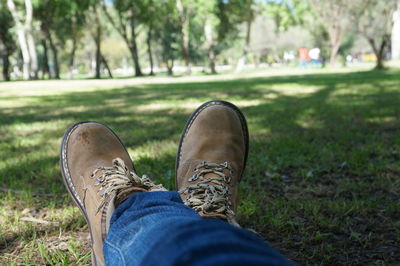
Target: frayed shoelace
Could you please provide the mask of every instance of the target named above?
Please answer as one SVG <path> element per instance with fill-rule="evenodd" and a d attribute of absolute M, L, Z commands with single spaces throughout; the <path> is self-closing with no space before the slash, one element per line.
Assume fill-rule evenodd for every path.
<path fill-rule="evenodd" d="M 198 212 L 202 211 L 204 213 L 216 213 L 228 216 L 235 216 L 234 212 L 232 209 L 232 203 L 229 198 L 230 192 L 228 186 L 231 182 L 232 169 L 228 162 L 218 163 L 207 162 L 203 161 L 194 168 L 195 175 L 188 179 L 189 182 L 198 181 L 197 183 L 189 185 L 178 192 L 188 196 L 184 201 L 185 205 L 189 206 Z M 211 173 L 217 175 L 217 177 L 205 177 L 205 175 Z M 224 174 L 224 169 L 229 169 L 230 175 Z"/>
<path fill-rule="evenodd" d="M 99 171 L 102 171 L 101 175 L 97 176 L 95 181 L 94 186 L 100 186 L 99 193 L 102 199 L 97 209 L 96 213 L 98 213 L 105 205 L 107 203 L 116 196 L 118 192 L 122 190 L 127 188 L 136 187 L 145 191 L 166 190 L 162 185 L 155 185 L 154 183 L 148 176 L 144 175 L 140 177 L 134 172 L 129 170 L 126 166 L 123 160 L 119 158 L 115 158 L 112 162 L 112 167 L 99 167 L 91 174 L 90 178 L 94 178 Z"/>

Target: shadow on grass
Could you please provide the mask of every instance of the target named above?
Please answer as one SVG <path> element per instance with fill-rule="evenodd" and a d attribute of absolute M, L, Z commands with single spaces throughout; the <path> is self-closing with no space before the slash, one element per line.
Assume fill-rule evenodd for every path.
<path fill-rule="evenodd" d="M 180 133 L 188 116 L 195 107 L 205 101 L 216 98 L 227 100 L 239 105 L 248 119 L 251 138 L 251 144 L 248 164 L 241 188 L 242 201 L 239 207 L 240 220 L 245 227 L 252 229 L 281 249 L 283 253 L 299 263 L 345 264 L 360 263 L 391 263 L 400 260 L 399 252 L 395 255 L 399 240 L 396 224 L 399 219 L 398 208 L 399 185 L 393 187 L 400 173 L 399 161 L 400 157 L 400 90 L 399 86 L 400 76 L 397 71 L 379 72 L 372 71 L 340 74 L 318 74 L 252 78 L 224 81 L 147 85 L 143 87 L 129 87 L 90 92 L 77 92 L 54 96 L 30 96 L 34 104 L 21 107 L 0 109 L 0 139 L 8 142 L 0 148 L 0 159 L 22 159 L 2 168 L 2 185 L 15 189 L 25 189 L 27 183 L 32 191 L 64 193 L 56 164 L 58 160 L 56 152 L 46 153 L 46 149 L 58 149 L 52 142 L 59 142 L 65 129 L 75 121 L 94 120 L 108 125 L 118 134 L 131 152 L 139 173 L 147 173 L 170 188 L 174 190 L 174 168 L 176 148 Z M 22 133 L 18 131 L 20 125 L 44 123 L 43 129 Z M 23 139 L 29 137 L 32 132 L 40 131 L 44 136 L 33 143 L 24 144 Z M 60 201 L 60 207 L 71 202 Z"/>

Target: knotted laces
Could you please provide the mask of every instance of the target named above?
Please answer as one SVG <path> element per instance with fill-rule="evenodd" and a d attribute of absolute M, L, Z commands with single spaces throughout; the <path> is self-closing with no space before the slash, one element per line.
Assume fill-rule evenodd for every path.
<path fill-rule="evenodd" d="M 95 181 L 94 186 L 100 186 L 99 194 L 102 199 L 97 209 L 96 213 L 100 211 L 111 199 L 115 198 L 120 191 L 131 188 L 136 191 L 145 191 L 166 190 L 162 185 L 155 185 L 151 179 L 148 176 L 144 175 L 140 177 L 134 172 L 129 170 L 126 166 L 123 160 L 119 158 L 115 158 L 112 162 L 112 167 L 99 167 L 91 174 L 90 178 L 95 178 L 96 174 L 101 170 L 101 175 L 97 176 Z"/>
<path fill-rule="evenodd" d="M 194 175 L 187 180 L 190 182 L 197 182 L 189 185 L 178 192 L 188 195 L 184 201 L 185 205 L 189 206 L 198 212 L 202 211 L 204 214 L 211 213 L 221 214 L 227 217 L 234 216 L 234 212 L 232 209 L 232 203 L 229 198 L 230 192 L 228 187 L 231 182 L 232 169 L 228 162 L 218 163 L 207 162 L 203 161 L 194 168 Z M 213 177 L 204 177 L 208 174 L 213 174 Z M 226 168 L 229 172 L 229 174 L 223 173 Z"/>

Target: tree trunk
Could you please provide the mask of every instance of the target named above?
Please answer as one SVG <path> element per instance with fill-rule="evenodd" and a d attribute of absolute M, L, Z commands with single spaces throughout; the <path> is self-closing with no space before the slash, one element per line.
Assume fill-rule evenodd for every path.
<path fill-rule="evenodd" d="M 181 41 L 182 51 L 183 55 L 187 69 L 186 71 L 188 75 L 191 75 L 191 63 L 189 49 L 189 23 L 188 19 L 183 23 L 182 28 L 182 43 Z"/>
<path fill-rule="evenodd" d="M 110 78 L 113 78 L 113 76 L 108 64 L 104 56 L 101 54 L 101 60 L 106 68 L 107 71 Z"/>
<path fill-rule="evenodd" d="M 29 79 L 30 77 L 30 60 L 31 62 L 29 51 L 25 34 L 24 27 L 21 22 L 19 18 L 19 15 L 16 9 L 15 4 L 13 0 L 7 0 L 7 4 L 11 14 L 14 20 L 16 25 L 16 29 L 18 40 L 19 46 L 21 50 L 23 61 L 23 75 L 24 79 Z"/>
<path fill-rule="evenodd" d="M 95 57 L 95 77 L 96 79 L 100 79 L 101 77 L 100 69 L 101 59 L 101 43 L 100 36 L 100 32 L 97 28 L 97 32 L 96 35 L 94 39 L 95 39 L 96 52 Z"/>
<path fill-rule="evenodd" d="M 25 0 L 26 17 L 25 24 L 25 28 L 26 38 L 30 56 L 30 72 L 31 70 L 30 77 L 32 79 L 37 79 L 38 77 L 38 60 L 37 56 L 35 43 L 32 34 L 32 21 L 33 11 L 32 4 L 31 0 Z"/>
<path fill-rule="evenodd" d="M 166 63 L 167 68 L 167 72 L 168 76 L 172 76 L 173 74 L 173 72 L 174 60 L 167 60 Z"/>
<path fill-rule="evenodd" d="M 371 46 L 377 59 L 377 63 L 375 67 L 375 69 L 379 70 L 383 70 L 384 68 L 383 60 L 384 58 L 384 52 L 387 44 L 390 38 L 390 36 L 384 36 L 381 42 L 379 48 L 377 45 L 374 38 L 367 37 L 367 39 Z"/>
<path fill-rule="evenodd" d="M 30 60 L 31 66 L 31 73 L 30 78 L 33 79 L 38 79 L 38 72 L 39 68 L 38 65 L 38 61 L 35 44 L 34 41 L 32 34 L 29 32 L 27 32 L 27 41 L 30 55 L 31 61 Z"/>
<path fill-rule="evenodd" d="M 2 68 L 3 76 L 4 80 L 6 81 L 10 81 L 9 66 L 10 66 L 9 61 L 9 53 L 7 52 L 2 56 L 3 66 L 3 70 Z"/>
<path fill-rule="evenodd" d="M 75 36 L 74 35 L 72 42 L 73 40 L 72 47 L 69 63 L 69 71 L 68 73 L 69 79 L 73 79 L 74 62 L 77 45 L 77 41 Z"/>
<path fill-rule="evenodd" d="M 43 54 L 43 58 L 42 75 L 42 79 L 44 79 L 45 77 L 46 72 L 48 76 L 50 79 L 50 70 L 48 60 L 48 51 L 47 44 L 45 39 L 42 39 L 41 44 L 42 42 L 43 50 L 44 50 Z"/>
<path fill-rule="evenodd" d="M 23 75 L 24 79 L 29 79 L 30 77 L 30 68 L 31 66 L 30 61 L 31 61 L 29 53 L 28 47 L 25 36 L 23 30 L 19 29 L 17 29 L 18 40 L 22 55 L 23 63 Z"/>
<path fill-rule="evenodd" d="M 343 29 L 339 24 L 341 23 L 339 22 L 332 24 L 329 30 L 330 40 L 331 47 L 330 62 L 330 66 L 335 66 L 338 53 L 342 40 L 342 36 L 345 29 Z"/>
<path fill-rule="evenodd" d="M 378 55 L 377 58 L 377 63 L 375 67 L 375 69 L 379 70 L 383 70 L 384 68 L 383 61 L 383 57 L 382 55 Z"/>
<path fill-rule="evenodd" d="M 384 68 L 384 63 L 383 65 L 384 57 L 384 52 L 388 42 L 390 41 L 390 36 L 384 36 L 382 40 L 378 55 L 377 56 L 377 62 L 376 69 L 381 70 L 385 69 Z"/>
<path fill-rule="evenodd" d="M 148 53 L 149 57 L 150 69 L 150 75 L 153 76 L 154 74 L 153 68 L 154 68 L 153 58 L 151 45 L 152 35 L 152 30 L 151 25 L 148 30 L 147 39 Z"/>
<path fill-rule="evenodd" d="M 188 9 L 183 6 L 182 0 L 177 0 L 176 5 L 179 13 L 181 26 L 181 32 L 182 36 L 181 41 L 181 45 L 182 55 L 184 59 L 187 69 L 186 71 L 189 76 L 191 73 L 191 69 L 190 50 L 189 44 L 190 46 L 190 36 L 189 38 L 190 30 L 189 15 L 187 10 Z"/>
<path fill-rule="evenodd" d="M 132 60 L 134 64 L 135 72 L 135 76 L 141 76 L 144 74 L 142 74 L 139 62 L 138 53 L 136 43 L 136 41 L 132 41 L 132 43 L 130 49 Z"/>
<path fill-rule="evenodd" d="M 132 15 L 130 19 L 131 32 L 131 36 L 130 49 L 131 54 L 135 69 L 135 76 L 142 76 L 142 73 L 140 65 L 137 47 L 135 27 L 134 15 Z"/>
<path fill-rule="evenodd" d="M 50 48 L 52 52 L 53 58 L 53 62 L 54 74 L 53 78 L 58 79 L 60 79 L 60 75 L 58 57 L 58 51 L 56 46 L 51 35 L 50 31 L 47 30 L 47 36 L 50 44 Z"/>
<path fill-rule="evenodd" d="M 246 34 L 245 47 L 244 47 L 242 56 L 239 59 L 236 68 L 236 72 L 239 72 L 243 70 L 245 66 L 248 52 L 250 49 L 251 32 L 252 18 L 248 18 L 246 22 L 247 27 L 246 28 Z"/>
<path fill-rule="evenodd" d="M 335 66 L 336 65 L 336 61 L 338 53 L 340 46 L 340 42 L 339 42 L 332 44 L 331 51 L 330 60 L 330 64 L 331 66 Z"/>
<path fill-rule="evenodd" d="M 208 44 L 208 56 L 209 60 L 210 70 L 212 74 L 216 74 L 216 57 L 215 48 L 214 33 L 213 24 L 212 26 L 211 22 L 209 18 L 207 18 L 204 26 L 204 30 L 205 38 Z"/>
<path fill-rule="evenodd" d="M 96 31 L 93 37 L 95 42 L 96 49 L 95 60 L 96 64 L 95 69 L 95 77 L 96 79 L 100 79 L 101 77 L 100 69 L 101 61 L 101 26 L 98 11 L 97 7 L 96 6 L 94 11 L 95 15 L 95 21 Z"/>
<path fill-rule="evenodd" d="M 128 47 L 131 54 L 132 59 L 135 69 L 135 75 L 138 76 L 142 76 L 142 72 L 140 66 L 138 53 L 137 48 L 135 28 L 135 16 L 134 9 L 130 10 L 129 24 L 130 28 L 130 32 L 131 34 L 129 39 L 128 35 L 127 26 L 123 21 L 123 18 L 121 18 L 121 14 L 119 14 L 119 23 L 117 24 L 107 10 L 106 5 L 101 5 L 105 14 L 110 22 L 113 26 L 118 32 L 124 40 Z"/>
<path fill-rule="evenodd" d="M 216 67 L 216 61 L 215 46 L 213 43 L 209 48 L 208 54 L 210 62 L 210 69 L 212 74 L 217 74 Z"/>

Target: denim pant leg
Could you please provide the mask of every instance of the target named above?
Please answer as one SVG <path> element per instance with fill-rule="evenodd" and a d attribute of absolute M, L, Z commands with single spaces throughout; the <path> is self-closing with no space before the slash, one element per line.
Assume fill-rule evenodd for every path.
<path fill-rule="evenodd" d="M 116 210 L 113 215 L 109 232 L 105 240 L 103 249 L 106 265 L 291 265 L 286 259 L 262 240 L 250 233 L 220 220 L 203 218 L 190 208 L 184 205 L 178 193 L 161 191 L 159 192 L 151 192 L 137 193 L 121 204 Z"/>

